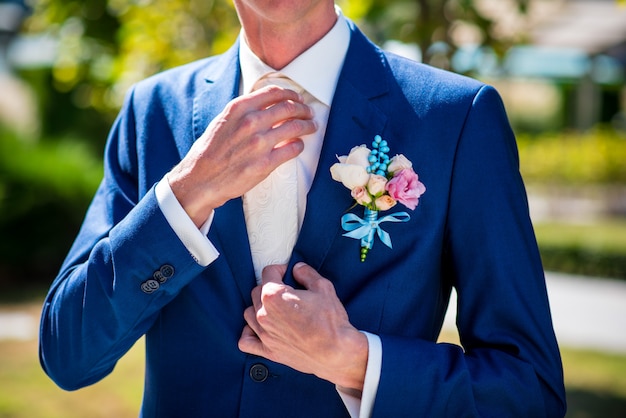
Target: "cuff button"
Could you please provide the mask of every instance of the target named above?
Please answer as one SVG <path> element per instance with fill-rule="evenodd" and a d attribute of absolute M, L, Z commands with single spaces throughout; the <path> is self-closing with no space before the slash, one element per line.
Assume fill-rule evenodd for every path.
<path fill-rule="evenodd" d="M 145 282 L 141 284 L 141 289 L 144 293 L 149 294 L 150 294 L 157 290 L 160 286 L 158 281 L 153 279 L 150 279 L 145 281 Z"/>
<path fill-rule="evenodd" d="M 174 275 L 175 272 L 174 267 L 168 264 L 164 264 L 166 265 L 161 266 L 159 270 L 160 272 L 166 280 L 170 278 Z"/>

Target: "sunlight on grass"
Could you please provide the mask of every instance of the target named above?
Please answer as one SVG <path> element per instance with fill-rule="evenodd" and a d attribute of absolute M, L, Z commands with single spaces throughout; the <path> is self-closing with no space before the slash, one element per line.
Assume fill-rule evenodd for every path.
<path fill-rule="evenodd" d="M 566 348 L 562 350 L 562 358 L 565 368 L 565 380 L 567 385 L 573 387 L 581 389 L 587 389 L 611 394 L 626 399 L 626 356 L 615 354 L 609 354 L 590 351 L 580 351 Z"/>
<path fill-rule="evenodd" d="M 582 351 L 565 348 L 562 352 L 565 382 L 567 392 L 568 412 L 566 418 L 623 418 L 626 410 L 626 355 L 609 354 L 587 351 Z"/>
<path fill-rule="evenodd" d="M 24 418 L 28 417 L 47 418 L 78 418 L 91 417 L 98 418 L 113 417 L 118 418 L 137 417 L 141 403 L 143 384 L 143 363 L 144 359 L 143 340 L 140 340 L 119 363 L 112 374 L 97 384 L 74 392 L 67 392 L 59 389 L 46 375 L 39 366 L 36 341 L 0 341 L 0 417 Z"/>

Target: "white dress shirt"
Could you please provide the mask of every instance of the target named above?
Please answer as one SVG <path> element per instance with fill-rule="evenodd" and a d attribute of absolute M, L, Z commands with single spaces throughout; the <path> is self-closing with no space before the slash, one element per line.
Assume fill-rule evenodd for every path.
<path fill-rule="evenodd" d="M 301 226 L 306 206 L 306 196 L 310 188 L 316 171 L 331 104 L 350 41 L 350 29 L 339 8 L 337 8 L 337 21 L 333 28 L 318 42 L 278 72 L 300 85 L 319 102 L 315 107 L 315 119 L 319 127 L 317 133 L 303 138 L 305 146 L 304 151 L 297 157 L 298 169 L 298 219 Z M 220 255 L 207 237 L 213 218 L 213 213 L 200 229 L 196 227 L 177 200 L 172 191 L 165 177 L 156 186 L 157 201 L 166 219 L 198 264 L 206 267 Z M 338 392 L 352 417 L 369 417 L 374 403 L 381 371 L 382 355 L 382 348 L 379 336 L 363 333 L 367 336 L 369 347 L 368 361 L 363 392 L 360 399 L 338 389 Z M 242 76 L 240 86 L 240 94 L 248 94 L 259 78 L 268 73 L 277 71 L 264 63 L 254 54 L 241 35 L 239 56 Z"/>

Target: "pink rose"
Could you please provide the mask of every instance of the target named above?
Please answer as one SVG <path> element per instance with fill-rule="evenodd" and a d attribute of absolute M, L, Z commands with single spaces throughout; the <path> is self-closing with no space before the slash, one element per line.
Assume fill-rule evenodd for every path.
<path fill-rule="evenodd" d="M 397 201 L 387 194 L 386 194 L 376 198 L 375 203 L 377 210 L 381 211 L 385 211 L 391 208 L 396 205 Z"/>
<path fill-rule="evenodd" d="M 372 200 L 372 198 L 364 186 L 358 186 L 353 189 L 352 188 L 351 194 L 352 196 L 358 204 L 364 205 L 368 205 Z"/>
<path fill-rule="evenodd" d="M 418 175 L 414 172 L 412 168 L 405 168 L 395 173 L 394 177 L 388 182 L 386 188 L 390 195 L 392 197 L 413 211 L 419 203 L 419 197 L 426 191 L 425 187 L 418 179 Z"/>

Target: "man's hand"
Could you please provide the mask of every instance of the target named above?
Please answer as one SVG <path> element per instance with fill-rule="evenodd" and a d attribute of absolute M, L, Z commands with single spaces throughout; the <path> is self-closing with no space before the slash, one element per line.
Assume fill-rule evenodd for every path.
<path fill-rule="evenodd" d="M 244 317 L 247 323 L 239 341 L 239 348 L 244 352 L 260 356 L 291 367 L 304 373 L 311 373 L 342 387 L 362 391 L 368 356 L 368 338 L 350 324 L 346 311 L 336 294 L 332 283 L 318 274 L 314 269 L 300 262 L 294 268 L 294 279 L 306 289 L 298 290 L 284 284 L 282 279 L 286 271 L 286 266 L 275 265 L 266 267 L 263 272 L 262 284 L 253 289 L 252 294 L 253 306 L 245 310 Z"/>
<path fill-rule="evenodd" d="M 311 108 L 303 103 L 302 96 L 293 91 L 275 86 L 269 86 L 252 93 L 235 99 L 211 122 L 203 134 L 194 144 L 187 155 L 167 176 L 172 191 L 187 213 L 197 226 L 203 224 L 213 210 L 231 199 L 242 195 L 268 176 L 270 172 L 286 161 L 296 157 L 305 147 L 300 137 L 313 133 L 317 129 Z"/>

